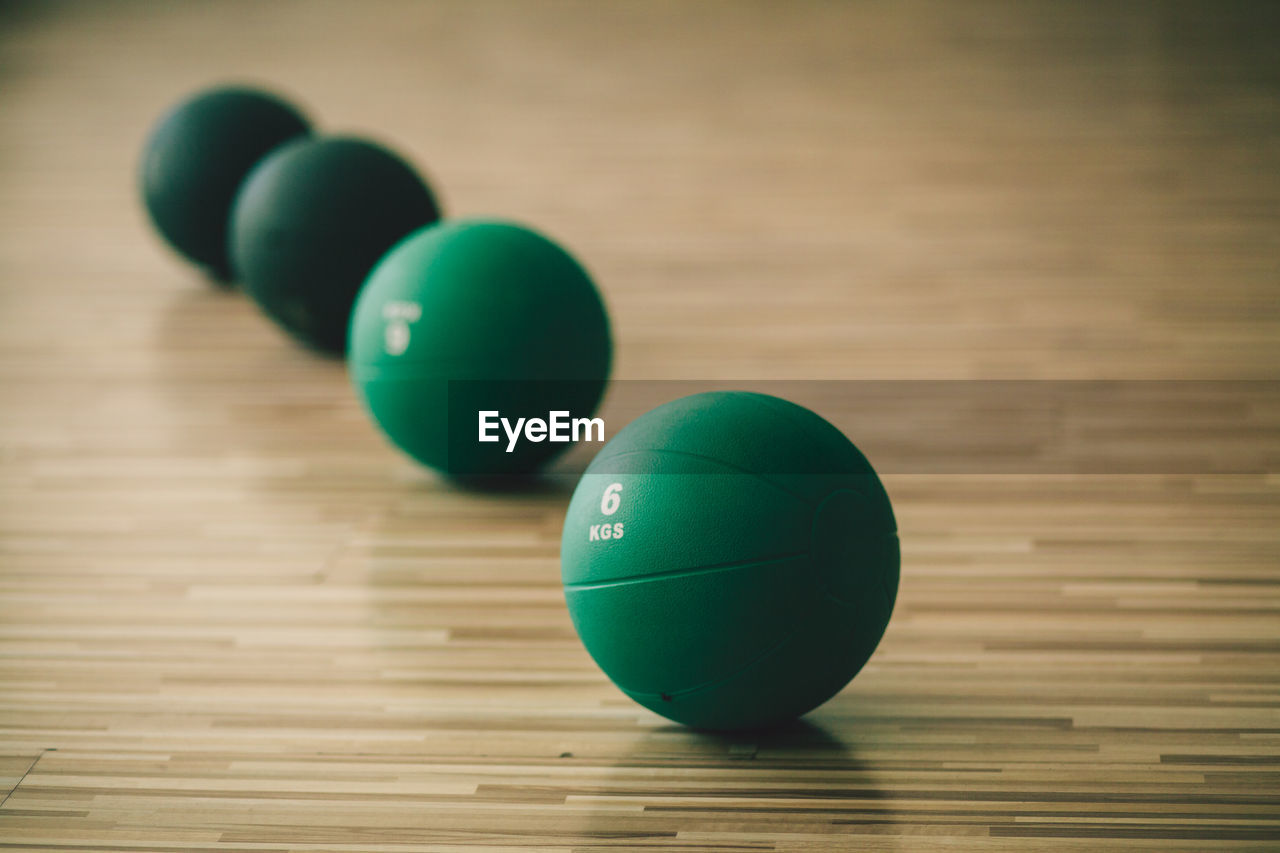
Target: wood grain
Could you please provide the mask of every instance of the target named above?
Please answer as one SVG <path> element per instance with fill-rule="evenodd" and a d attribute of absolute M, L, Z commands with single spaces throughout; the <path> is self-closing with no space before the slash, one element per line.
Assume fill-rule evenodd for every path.
<path fill-rule="evenodd" d="M 146 226 L 134 190 L 136 158 L 149 123 L 184 91 L 224 78 L 263 80 L 299 97 L 327 128 L 370 132 L 426 167 L 452 215 L 495 214 L 531 221 L 576 249 L 602 284 L 615 321 L 620 379 L 1280 379 L 1280 71 L 1276 7 L 1260 3 L 485 3 L 22 3 L 0 6 L 0 792 L 0 849 L 176 851 L 647 850 L 1275 850 L 1280 843 L 1280 478 L 1274 470 L 1236 474 L 891 473 L 886 479 L 902 528 L 904 575 L 895 619 L 871 664 L 841 695 L 790 729 L 723 738 L 683 730 L 631 704 L 599 673 L 574 636 L 558 586 L 558 537 L 571 480 L 495 495 L 458 490 L 417 469 L 386 446 L 358 410 L 341 365 L 295 350 L 238 293 L 214 290 L 167 253 Z"/>

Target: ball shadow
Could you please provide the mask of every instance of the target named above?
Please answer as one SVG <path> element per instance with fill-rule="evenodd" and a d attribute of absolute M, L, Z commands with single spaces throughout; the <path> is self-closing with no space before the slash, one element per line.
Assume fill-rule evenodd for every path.
<path fill-rule="evenodd" d="M 555 463 L 542 472 L 523 475 L 442 476 L 410 461 L 389 444 L 372 423 L 352 389 L 343 359 L 300 345 L 275 326 L 234 283 L 221 285 L 193 269 L 185 286 L 159 310 L 153 330 L 154 353 L 148 365 L 166 424 L 172 426 L 173 437 L 205 452 L 254 456 L 271 468 L 292 465 L 319 471 L 331 466 L 327 460 L 342 458 L 355 468 L 357 456 L 365 460 L 361 491 L 376 490 L 379 480 L 393 498 L 406 491 L 468 493 L 497 499 L 560 495 L 567 500 L 581 471 Z"/>
<path fill-rule="evenodd" d="M 878 787 L 875 765 L 859 757 L 860 744 L 853 733 L 839 729 L 837 716 L 827 721 L 820 709 L 808 717 L 766 730 L 728 733 L 698 731 L 674 724 L 658 723 L 629 739 L 612 760 L 583 822 L 582 833 L 588 837 L 657 842 L 683 834 L 704 837 L 708 844 L 719 843 L 710 836 L 723 833 L 741 845 L 844 847 L 852 843 L 852 836 L 874 834 L 876 850 L 896 848 L 887 811 L 874 805 L 889 796 Z"/>
<path fill-rule="evenodd" d="M 229 453 L 297 449 L 306 432 L 328 433 L 325 414 L 354 412 L 355 407 L 342 363 L 299 347 L 261 315 L 255 304 L 233 284 L 222 285 L 193 270 L 186 287 L 175 293 L 158 312 L 152 331 L 153 352 L 147 366 L 160 402 L 166 405 L 177 438 L 198 442 L 205 451 L 221 449 Z"/>
<path fill-rule="evenodd" d="M 561 495 L 567 500 L 577 483 L 577 475 L 552 472 L 541 472 L 525 475 L 474 475 L 438 478 L 444 488 L 496 498 L 510 497 Z"/>

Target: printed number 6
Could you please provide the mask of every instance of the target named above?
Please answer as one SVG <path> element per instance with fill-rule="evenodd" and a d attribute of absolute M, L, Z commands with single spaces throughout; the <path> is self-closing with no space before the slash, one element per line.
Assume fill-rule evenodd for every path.
<path fill-rule="evenodd" d="M 601 512 L 605 515 L 612 515 L 618 510 L 621 501 L 619 493 L 623 487 L 621 483 L 615 483 L 608 486 L 604 491 L 601 504 Z"/>

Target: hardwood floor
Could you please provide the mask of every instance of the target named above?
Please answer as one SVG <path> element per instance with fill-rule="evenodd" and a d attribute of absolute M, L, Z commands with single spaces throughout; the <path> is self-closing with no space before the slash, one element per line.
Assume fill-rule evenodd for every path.
<path fill-rule="evenodd" d="M 1280 377 L 1280 16 L 1266 3 L 482 3 L 6 3 L 0 18 L 0 849 L 173 851 L 774 850 L 1275 850 L 1280 843 L 1280 415 L 1272 383 Z M 629 702 L 593 665 L 570 627 L 559 584 L 559 534 L 572 476 L 507 493 L 471 493 L 438 480 L 386 446 L 360 410 L 341 365 L 295 349 L 240 293 L 212 288 L 162 248 L 139 209 L 135 164 L 150 123 L 183 93 L 225 78 L 260 80 L 298 98 L 324 128 L 367 133 L 402 151 L 429 174 L 451 215 L 497 214 L 530 222 L 572 246 L 600 282 L 615 326 L 618 381 L 977 380 L 1258 380 L 1239 430 L 1197 422 L 1174 438 L 1181 464 L 1108 468 L 1145 451 L 1124 431 L 1097 433 L 1084 466 L 912 466 L 891 420 L 849 432 L 882 467 L 901 527 L 904 569 L 896 614 L 872 662 L 839 696 L 792 727 L 768 734 L 716 736 L 684 730 Z M 1016 423 L 977 421 L 997 443 L 1018 437 Z"/>

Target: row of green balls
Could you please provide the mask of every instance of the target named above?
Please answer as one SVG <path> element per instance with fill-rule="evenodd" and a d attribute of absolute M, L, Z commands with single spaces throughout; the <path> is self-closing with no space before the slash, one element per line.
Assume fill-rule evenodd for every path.
<path fill-rule="evenodd" d="M 159 232 L 180 252 L 221 279 L 238 281 L 265 313 L 298 340 L 322 352 L 347 355 L 354 383 L 371 414 L 391 440 L 421 462 L 452 475 L 525 474 L 545 464 L 565 444 L 522 442 L 510 453 L 503 446 L 456 439 L 475 436 L 476 425 L 450 421 L 447 412 L 461 413 L 473 399 L 508 415 L 533 416 L 530 405 L 588 416 L 601 400 L 609 372 L 611 344 L 606 308 L 589 276 L 566 250 L 530 229 L 500 221 L 441 221 L 440 207 L 428 185 L 409 164 L 382 146 L 359 138 L 315 136 L 299 111 L 277 97 L 251 89 L 225 88 L 202 93 L 180 104 L 161 120 L 146 145 L 141 172 L 144 201 Z"/>
<path fill-rule="evenodd" d="M 286 102 L 257 90 L 227 87 L 199 94 L 172 109 L 152 133 L 143 158 L 141 188 L 156 227 L 177 250 L 221 279 L 236 279 L 270 317 L 299 340 L 321 351 L 346 355 L 355 385 L 371 414 L 391 440 L 421 462 L 451 475 L 526 473 L 537 469 L 565 445 L 524 441 L 515 451 L 475 441 L 475 414 L 482 407 L 520 416 L 562 410 L 584 417 L 595 411 L 607 381 L 612 351 L 607 314 L 591 278 L 566 250 L 526 227 L 495 221 L 440 221 L 440 208 L 426 183 L 396 155 L 363 139 L 313 136 L 308 122 Z M 840 431 L 809 410 L 772 396 L 717 391 L 674 400 L 630 423 L 601 450 L 582 477 L 569 504 L 562 540 L 562 577 L 571 618 L 589 653 L 616 684 L 637 702 L 678 722 L 709 729 L 757 728 L 793 719 L 831 698 L 863 667 L 886 628 L 897 592 L 899 556 L 895 522 L 887 494 L 869 463 Z"/>

